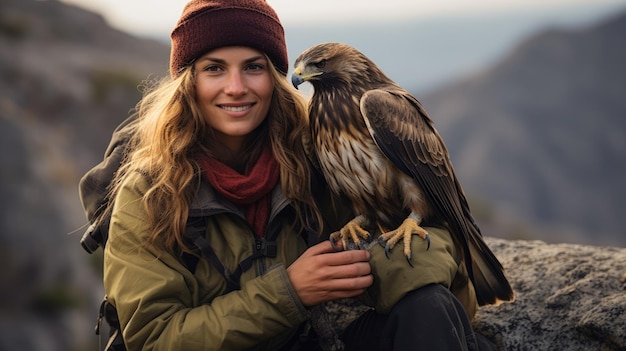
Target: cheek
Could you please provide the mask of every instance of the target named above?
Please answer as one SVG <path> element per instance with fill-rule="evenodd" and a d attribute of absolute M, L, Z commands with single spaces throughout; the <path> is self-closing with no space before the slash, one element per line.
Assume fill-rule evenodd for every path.
<path fill-rule="evenodd" d="M 201 104 L 206 101 L 211 99 L 214 94 L 211 90 L 207 85 L 197 84 L 195 88 L 195 96 L 196 102 L 200 103 Z"/>
<path fill-rule="evenodd" d="M 202 79 L 202 77 L 196 77 L 193 89 L 195 92 L 195 98 L 198 103 L 202 104 L 202 102 L 213 100 L 217 95 L 219 90 L 218 85 L 215 81 L 206 79 Z"/>
<path fill-rule="evenodd" d="M 257 80 L 255 83 L 255 89 L 257 92 L 257 94 L 267 100 L 271 100 L 272 95 L 274 88 L 274 84 L 270 76 L 269 75 L 265 75 L 262 79 Z"/>

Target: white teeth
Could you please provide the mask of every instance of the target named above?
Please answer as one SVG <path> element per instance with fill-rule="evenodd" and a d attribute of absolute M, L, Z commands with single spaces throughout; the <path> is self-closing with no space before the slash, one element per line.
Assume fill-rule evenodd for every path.
<path fill-rule="evenodd" d="M 241 112 L 251 108 L 251 105 L 247 105 L 243 106 L 221 106 L 221 108 L 227 111 L 236 112 Z"/>

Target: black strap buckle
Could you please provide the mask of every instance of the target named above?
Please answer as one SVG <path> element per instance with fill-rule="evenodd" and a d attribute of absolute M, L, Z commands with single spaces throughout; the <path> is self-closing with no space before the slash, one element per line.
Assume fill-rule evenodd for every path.
<path fill-rule="evenodd" d="M 257 251 L 255 256 L 258 257 L 266 257 L 275 258 L 277 255 L 277 245 L 275 241 L 270 241 L 263 239 L 259 239 L 261 240 L 257 240 Z"/>

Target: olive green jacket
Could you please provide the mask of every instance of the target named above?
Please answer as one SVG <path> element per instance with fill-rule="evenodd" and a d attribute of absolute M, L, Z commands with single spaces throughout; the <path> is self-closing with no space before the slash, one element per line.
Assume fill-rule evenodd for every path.
<path fill-rule="evenodd" d="M 148 187 L 146 179 L 138 173 L 126 179 L 116 198 L 104 259 L 104 283 L 106 294 L 117 309 L 124 339 L 129 350 L 244 350 L 249 349 L 276 350 L 293 336 L 297 327 L 309 318 L 307 310 L 299 300 L 285 270 L 308 247 L 302 235 L 292 230 L 293 210 L 278 187 L 274 190 L 270 217 L 265 234 L 275 236 L 277 247 L 276 257 L 265 257 L 255 260 L 253 266 L 242 274 L 240 282 L 242 289 L 226 293 L 226 280 L 208 260 L 201 257 L 193 273 L 174 255 L 158 251 L 146 244 L 149 231 L 144 208 L 139 201 Z M 448 231 L 428 228 L 432 238 L 430 250 L 426 251 L 421 240 L 414 239 L 413 269 L 408 265 L 400 249 L 392 250 L 392 256 L 389 260 L 380 246 L 373 247 L 371 261 L 375 282 L 366 295 L 366 300 L 372 301 L 379 311 L 386 312 L 407 292 L 431 283 L 441 283 L 451 288 L 464 304 L 471 316 L 475 312 L 476 301 L 461 264 L 459 251 L 455 249 Z M 201 214 L 207 219 L 206 238 L 224 266 L 233 272 L 242 260 L 254 253 L 256 240 L 242 213 L 235 207 L 215 196 L 210 186 L 204 183 L 190 211 L 190 216 Z M 328 206 L 322 205 L 331 219 L 338 220 L 337 213 Z"/>

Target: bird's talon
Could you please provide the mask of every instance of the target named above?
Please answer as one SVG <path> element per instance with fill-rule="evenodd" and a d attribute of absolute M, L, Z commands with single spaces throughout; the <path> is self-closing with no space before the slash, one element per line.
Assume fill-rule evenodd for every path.
<path fill-rule="evenodd" d="M 340 251 L 338 247 L 336 246 L 335 241 L 331 238 L 329 239 L 332 249 L 336 252 Z"/>
<path fill-rule="evenodd" d="M 377 240 L 378 244 L 382 247 L 385 247 L 386 246 L 386 242 L 385 241 L 382 237 L 378 237 Z"/>
<path fill-rule="evenodd" d="M 349 243 L 347 239 L 342 239 L 342 242 L 343 250 L 349 250 L 350 248 Z"/>
<path fill-rule="evenodd" d="M 411 256 L 409 255 L 407 255 L 405 256 L 408 263 L 412 268 L 414 268 L 413 264 L 411 260 Z"/>
<path fill-rule="evenodd" d="M 385 254 L 388 259 L 390 259 L 390 251 L 391 249 L 389 243 L 388 243 L 384 246 L 385 248 Z"/>
<path fill-rule="evenodd" d="M 426 234 L 427 246 L 427 250 L 425 251 L 428 251 L 430 247 L 431 243 L 430 235 L 427 232 Z"/>

